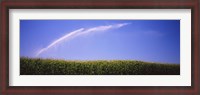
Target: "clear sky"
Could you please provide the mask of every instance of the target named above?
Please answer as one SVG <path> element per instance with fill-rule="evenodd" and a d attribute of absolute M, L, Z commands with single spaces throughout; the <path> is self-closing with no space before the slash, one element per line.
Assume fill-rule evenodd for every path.
<path fill-rule="evenodd" d="M 180 63 L 180 20 L 20 20 L 20 57 L 41 58 L 52 58 L 56 59 L 77 60 L 137 60 L 153 62 L 172 63 Z"/>

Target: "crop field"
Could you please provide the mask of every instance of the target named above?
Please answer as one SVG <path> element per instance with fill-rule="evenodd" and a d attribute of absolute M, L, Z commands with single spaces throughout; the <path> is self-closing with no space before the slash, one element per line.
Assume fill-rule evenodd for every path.
<path fill-rule="evenodd" d="M 127 60 L 103 60 L 89 61 L 65 60 L 45 59 L 40 59 L 26 58 L 22 57 L 24 58 L 20 58 L 20 75 L 180 75 L 180 65 L 178 64 L 166 64 L 145 62 L 141 61 Z"/>

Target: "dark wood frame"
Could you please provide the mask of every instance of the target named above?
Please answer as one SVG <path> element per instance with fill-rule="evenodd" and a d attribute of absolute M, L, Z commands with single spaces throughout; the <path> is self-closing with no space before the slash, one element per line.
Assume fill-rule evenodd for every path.
<path fill-rule="evenodd" d="M 103 0 L 99 0 L 95 1 L 91 0 L 83 0 L 85 1 L 77 0 L 52 0 L 48 1 L 40 0 L 29 1 L 17 0 L 5 0 L 1 2 L 1 50 L 1 70 L 0 68 L 1 74 L 1 85 L 0 83 L 1 90 L 1 94 L 6 94 L 4 95 L 11 94 L 49 94 L 70 94 L 74 93 L 79 94 L 132 94 L 158 94 L 156 95 L 165 94 L 173 94 L 178 95 L 176 94 L 193 95 L 200 95 L 199 76 L 200 69 L 199 64 L 199 31 L 199 7 L 200 1 L 198 0 L 160 0 L 109 0 L 111 1 Z M 9 9 L 84 9 L 129 9 L 127 8 L 135 9 L 191 9 L 192 11 L 192 68 L 192 87 L 182 87 L 178 86 L 174 87 L 161 87 L 157 86 L 155 87 L 151 86 L 147 87 L 118 87 L 120 86 L 114 87 L 115 86 L 109 87 L 105 87 L 107 86 L 101 87 L 68 87 L 70 86 L 62 87 L 12 87 L 8 85 L 9 79 L 9 74 L 8 70 L 9 62 Z"/>

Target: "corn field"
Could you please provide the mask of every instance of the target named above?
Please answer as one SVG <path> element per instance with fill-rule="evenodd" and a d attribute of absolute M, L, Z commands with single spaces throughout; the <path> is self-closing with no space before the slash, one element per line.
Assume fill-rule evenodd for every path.
<path fill-rule="evenodd" d="M 127 60 L 106 60 L 88 61 L 80 61 L 74 60 L 76 61 L 66 60 L 62 60 L 46 59 L 42 59 L 24 58 L 20 58 L 20 75 L 180 75 L 180 65 L 178 64 L 166 64 L 152 63 L 139 61 Z"/>

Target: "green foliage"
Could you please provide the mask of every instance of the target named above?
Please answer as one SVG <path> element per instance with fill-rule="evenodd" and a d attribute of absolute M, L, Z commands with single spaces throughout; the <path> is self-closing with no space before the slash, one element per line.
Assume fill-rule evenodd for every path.
<path fill-rule="evenodd" d="M 24 58 L 20 58 L 20 74 L 23 75 L 179 75 L 180 73 L 180 65 L 176 64 L 166 64 L 152 63 L 139 61 L 127 60 L 107 60 L 87 61 L 71 61 L 63 60 L 43 59 L 38 59 Z"/>

